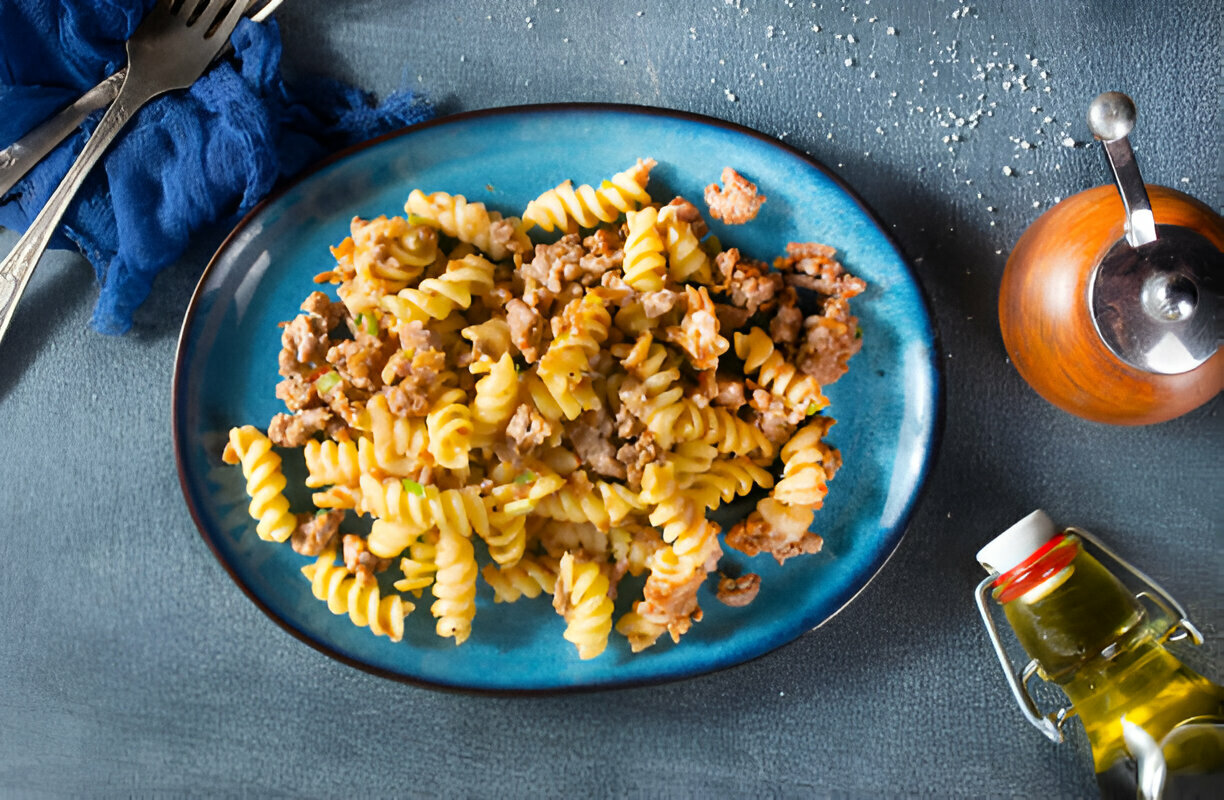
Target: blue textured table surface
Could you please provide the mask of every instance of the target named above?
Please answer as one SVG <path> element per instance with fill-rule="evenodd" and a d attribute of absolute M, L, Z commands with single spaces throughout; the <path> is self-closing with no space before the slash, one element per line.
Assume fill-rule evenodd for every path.
<path fill-rule="evenodd" d="M 1053 746 L 1025 723 L 1009 696 L 970 599 L 980 574 L 972 553 L 992 535 L 1036 506 L 1101 534 L 1179 597 L 1208 637 L 1192 663 L 1224 678 L 1224 568 L 1220 398 L 1169 424 L 1135 429 L 1105 427 L 1070 417 L 1039 400 L 1008 364 L 996 325 L 997 288 L 1007 251 L 1027 225 L 1059 198 L 1107 181 L 1107 168 L 1082 123 L 1087 104 L 1100 90 L 1121 89 L 1136 98 L 1141 118 L 1133 139 L 1146 180 L 1191 192 L 1218 210 L 1223 202 L 1220 71 L 1224 6 L 1218 3 L 853 1 L 537 2 L 288 0 L 280 12 L 290 72 L 325 72 L 385 93 L 405 83 L 429 91 L 443 113 L 492 106 L 570 100 L 638 103 L 699 112 L 748 125 L 812 153 L 855 187 L 891 228 L 928 291 L 946 355 L 947 419 L 941 455 L 905 541 L 881 574 L 853 604 L 822 628 L 753 663 L 659 687 L 549 698 L 492 698 L 443 693 L 393 683 L 338 664 L 287 635 L 243 596 L 197 535 L 180 495 L 170 441 L 170 379 L 178 328 L 195 280 L 225 231 L 210 232 L 158 282 L 131 335 L 113 340 L 86 330 L 95 290 L 88 266 L 76 256 L 55 252 L 39 267 L 0 352 L 0 564 L 0 794 L 19 796 L 246 794 L 262 796 L 954 796 L 1081 797 L 1095 794 L 1087 745 L 1075 725 L 1068 744 Z"/>

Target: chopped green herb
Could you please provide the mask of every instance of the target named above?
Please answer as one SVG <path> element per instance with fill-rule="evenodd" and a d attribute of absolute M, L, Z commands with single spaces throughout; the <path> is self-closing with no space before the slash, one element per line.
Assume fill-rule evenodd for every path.
<path fill-rule="evenodd" d="M 863 334 L 861 326 L 856 325 L 855 336 L 856 339 L 861 339 Z"/>
<path fill-rule="evenodd" d="M 379 328 L 378 321 L 373 312 L 363 312 L 359 315 L 359 319 L 362 323 L 367 334 L 373 336 L 378 334 Z"/>
<path fill-rule="evenodd" d="M 409 225 L 422 225 L 437 229 L 441 227 L 438 222 L 429 218 L 414 214 L 410 214 L 407 219 Z"/>
<path fill-rule="evenodd" d="M 325 395 L 341 383 L 341 376 L 334 370 L 329 370 L 315 381 L 315 386 L 316 390 L 320 396 Z"/>
<path fill-rule="evenodd" d="M 820 410 L 820 406 L 816 403 L 810 403 L 806 411 L 806 415 L 809 416 L 815 415 Z"/>
<path fill-rule="evenodd" d="M 328 513 L 328 509 L 319 508 L 316 513 L 316 517 L 320 517 L 323 516 Z"/>
<path fill-rule="evenodd" d="M 537 478 L 532 471 L 527 471 L 515 477 L 514 482 L 519 485 L 524 485 L 533 481 Z"/>
<path fill-rule="evenodd" d="M 425 497 L 425 489 L 419 482 L 405 478 L 401 480 L 404 490 L 410 494 L 420 497 Z"/>

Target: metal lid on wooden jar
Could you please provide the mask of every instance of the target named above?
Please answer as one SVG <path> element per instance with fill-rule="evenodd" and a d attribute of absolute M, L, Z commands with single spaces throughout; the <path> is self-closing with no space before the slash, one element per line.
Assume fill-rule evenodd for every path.
<path fill-rule="evenodd" d="M 1219 345 L 1220 283 L 1224 278 L 1224 256 L 1207 238 L 1185 227 L 1157 225 L 1157 239 L 1134 248 L 1126 239 L 1115 243 L 1097 267 L 1089 285 L 1089 302 L 1096 330 L 1110 351 L 1125 363 L 1150 373 L 1179 374 L 1193 370 L 1214 355 Z"/>

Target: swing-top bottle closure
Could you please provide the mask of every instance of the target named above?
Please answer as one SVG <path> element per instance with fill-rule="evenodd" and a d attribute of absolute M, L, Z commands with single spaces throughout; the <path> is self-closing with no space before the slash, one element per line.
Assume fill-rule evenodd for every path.
<path fill-rule="evenodd" d="M 1154 581 L 1139 569 L 1123 559 L 1090 533 L 1075 527 L 1060 531 L 1044 511 L 1036 510 L 1010 527 L 978 551 L 977 560 L 990 573 L 977 587 L 975 596 L 979 611 L 1014 697 L 1026 719 L 1052 741 L 1061 743 L 1063 724 L 1076 713 L 1069 707 L 1063 707 L 1054 712 L 1042 713 L 1028 690 L 1028 682 L 1042 667 L 1034 657 L 1019 671 L 1014 667 L 1001 639 L 987 600 L 993 589 L 999 589 L 998 599 L 1001 604 L 1015 600 L 1035 602 L 1056 589 L 1069 577 L 1078 547 L 1060 547 L 1071 534 L 1090 544 L 1145 585 L 1145 589 L 1135 594 L 1137 600 L 1146 600 L 1156 606 L 1173 624 L 1158 637 L 1161 641 L 1176 641 L 1189 636 L 1194 644 L 1202 644 L 1202 635 L 1189 620 L 1183 607 Z"/>

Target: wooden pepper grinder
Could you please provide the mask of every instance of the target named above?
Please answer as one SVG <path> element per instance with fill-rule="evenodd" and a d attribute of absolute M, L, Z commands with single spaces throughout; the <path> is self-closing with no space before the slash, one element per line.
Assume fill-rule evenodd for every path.
<path fill-rule="evenodd" d="M 1058 407 L 1089 420 L 1113 424 L 1136 425 L 1166 421 L 1198 407 L 1224 389 L 1224 353 L 1219 350 L 1224 330 L 1224 218 L 1194 198 L 1170 188 L 1143 183 L 1127 136 L 1136 121 L 1135 105 L 1127 95 L 1112 91 L 1096 97 L 1088 112 L 1088 124 L 1095 138 L 1102 140 L 1117 186 L 1101 186 L 1074 195 L 1047 211 L 1024 232 L 1007 261 L 1000 290 L 999 313 L 1004 344 L 1019 373 L 1041 396 Z"/>

